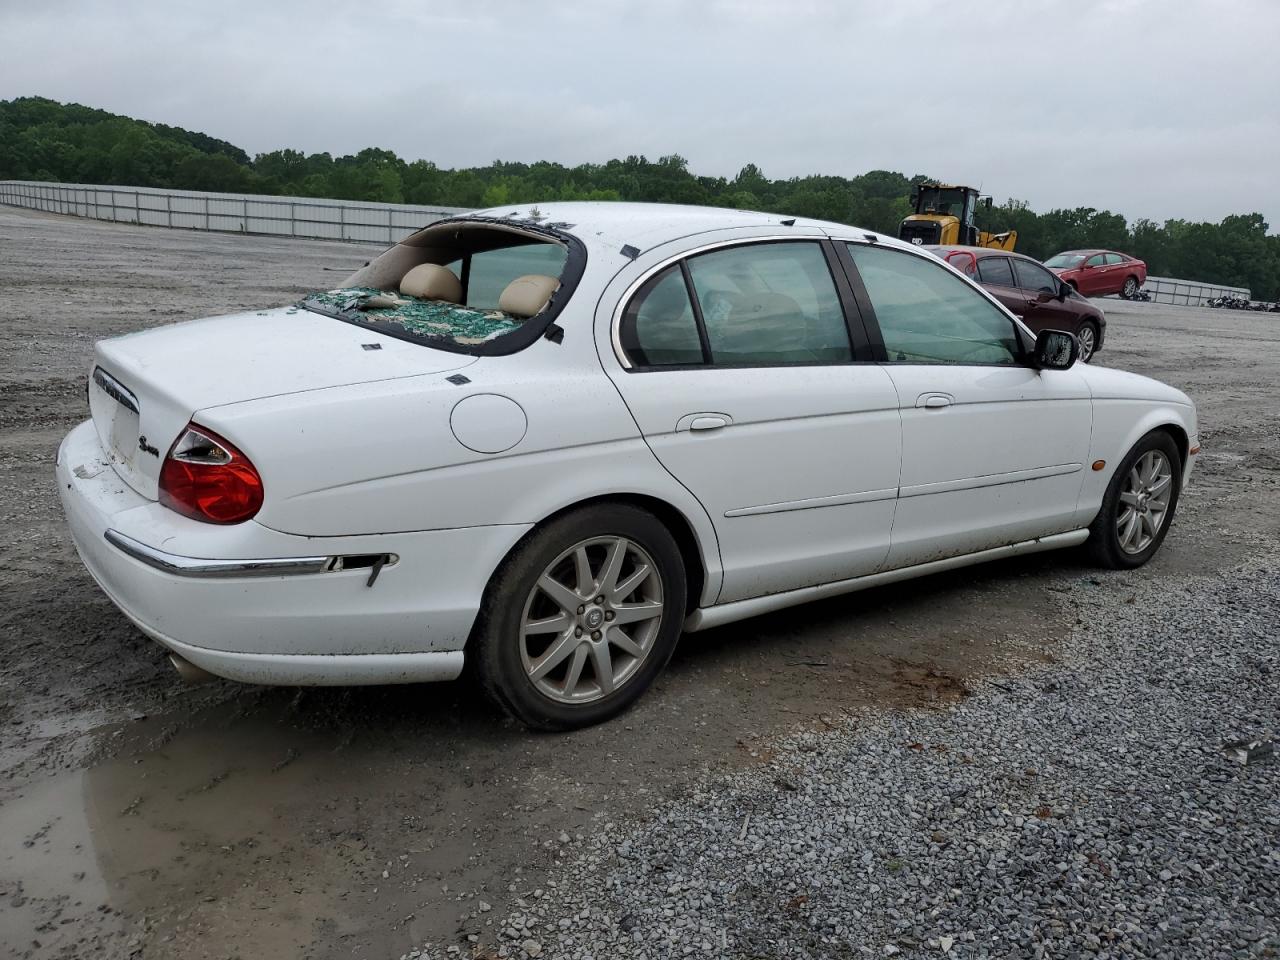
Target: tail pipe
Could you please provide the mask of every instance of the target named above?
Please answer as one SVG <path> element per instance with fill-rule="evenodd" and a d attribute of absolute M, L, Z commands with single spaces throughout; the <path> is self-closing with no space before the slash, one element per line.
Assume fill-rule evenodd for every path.
<path fill-rule="evenodd" d="M 189 684 L 202 684 L 212 682 L 218 679 L 215 675 L 208 672 L 175 653 L 170 652 L 168 656 L 171 663 L 181 678 Z"/>

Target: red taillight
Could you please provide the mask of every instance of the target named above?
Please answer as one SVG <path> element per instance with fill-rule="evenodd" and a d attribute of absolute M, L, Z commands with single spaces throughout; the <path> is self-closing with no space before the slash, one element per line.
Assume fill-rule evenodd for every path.
<path fill-rule="evenodd" d="M 184 515 L 200 521 L 222 524 L 239 523 L 255 515 L 263 504 L 263 487 L 260 475 L 248 458 L 229 442 L 203 427 L 190 423 L 171 447 L 161 469 L 159 480 L 159 499 L 162 504 Z"/>

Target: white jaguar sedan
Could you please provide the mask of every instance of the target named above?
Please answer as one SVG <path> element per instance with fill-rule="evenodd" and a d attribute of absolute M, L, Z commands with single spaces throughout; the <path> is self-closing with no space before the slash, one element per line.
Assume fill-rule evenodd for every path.
<path fill-rule="evenodd" d="M 468 662 L 495 700 L 528 725 L 564 729 L 600 721 L 634 702 L 665 666 L 680 635 L 815 599 L 1000 557 L 1086 543 L 1102 566 L 1138 567 L 1160 549 L 1199 447 L 1195 408 L 1182 392 L 1141 376 L 1075 363 L 1079 345 L 1065 332 L 1032 334 L 983 290 L 926 252 L 854 227 L 757 213 L 639 204 L 555 204 L 477 213 L 431 224 L 387 250 L 342 284 L 285 308 L 183 323 L 98 343 L 88 391 L 92 418 L 65 437 L 56 474 L 70 528 L 85 564 L 109 597 L 185 671 L 265 684 L 368 684 L 454 679 Z"/>

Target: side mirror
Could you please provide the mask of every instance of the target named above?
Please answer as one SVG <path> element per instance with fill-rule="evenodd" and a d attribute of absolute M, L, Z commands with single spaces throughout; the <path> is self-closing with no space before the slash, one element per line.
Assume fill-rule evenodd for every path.
<path fill-rule="evenodd" d="M 1065 281 L 1060 281 L 1059 284 L 1057 299 L 1063 301 L 1071 297 L 1073 290 L 1070 284 Z"/>
<path fill-rule="evenodd" d="M 1032 359 L 1035 368 L 1042 369 L 1064 370 L 1071 367 L 1079 357 L 1080 349 L 1079 341 L 1072 333 L 1056 330 L 1041 330 L 1037 336 Z"/>

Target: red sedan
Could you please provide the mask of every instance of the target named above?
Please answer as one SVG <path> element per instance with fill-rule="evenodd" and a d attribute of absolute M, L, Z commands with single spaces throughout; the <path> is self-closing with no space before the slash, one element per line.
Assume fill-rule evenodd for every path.
<path fill-rule="evenodd" d="M 1132 298 L 1146 281 L 1147 269 L 1145 262 L 1122 253 L 1103 250 L 1077 250 L 1061 252 L 1043 263 L 1084 296 L 1102 296 L 1110 294 L 1119 294 L 1126 299 Z"/>

